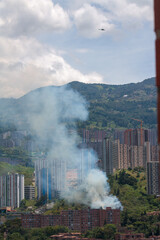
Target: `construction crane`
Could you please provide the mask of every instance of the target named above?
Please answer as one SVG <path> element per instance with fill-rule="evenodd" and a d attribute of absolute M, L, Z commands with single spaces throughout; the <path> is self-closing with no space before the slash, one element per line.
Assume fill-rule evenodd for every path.
<path fill-rule="evenodd" d="M 159 164 L 160 162 L 160 0 L 154 0 L 154 13 L 155 19 L 154 17 L 155 23 L 155 27 L 156 39 L 155 43 L 156 57 L 156 77 L 157 95 L 157 114 L 158 120 L 157 118 L 158 126 L 158 137 L 159 155 Z M 160 166 L 159 168 L 159 183 L 160 181 Z M 159 185 L 159 193 L 160 191 L 160 183 Z"/>
<path fill-rule="evenodd" d="M 143 121 L 138 119 L 130 118 L 136 121 L 141 122 L 140 134 L 141 140 L 141 147 L 143 144 L 143 131 L 142 127 Z"/>

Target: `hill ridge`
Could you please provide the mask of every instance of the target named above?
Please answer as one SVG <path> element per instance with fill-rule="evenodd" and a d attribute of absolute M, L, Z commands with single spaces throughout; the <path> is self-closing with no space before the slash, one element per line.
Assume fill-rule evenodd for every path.
<path fill-rule="evenodd" d="M 85 98 L 88 103 L 89 109 L 89 119 L 85 122 L 78 122 L 78 128 L 93 128 L 102 129 L 125 128 L 135 128 L 139 127 L 138 123 L 131 119 L 134 118 L 141 119 L 143 122 L 143 127 L 148 128 L 155 128 L 157 123 L 156 109 L 157 107 L 157 97 L 156 99 L 157 90 L 155 84 L 155 78 L 150 78 L 140 82 L 136 83 L 132 83 L 121 85 L 113 85 L 97 83 L 89 84 L 74 81 L 69 83 L 62 86 L 49 86 L 36 89 L 17 99 L 0 99 L 0 116 L 1 114 L 0 126 L 5 124 L 5 121 L 10 122 L 10 119 L 15 119 L 15 121 L 18 121 L 18 117 L 22 114 L 26 106 L 26 100 L 33 96 L 34 101 L 37 101 L 39 94 L 46 89 L 58 88 L 65 87 L 69 87 L 78 92 Z M 31 103 L 27 103 L 28 108 Z M 6 107 L 4 103 L 7 103 Z"/>

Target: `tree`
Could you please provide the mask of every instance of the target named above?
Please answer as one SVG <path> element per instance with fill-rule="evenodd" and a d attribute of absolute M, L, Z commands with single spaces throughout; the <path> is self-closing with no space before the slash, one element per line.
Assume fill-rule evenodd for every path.
<path fill-rule="evenodd" d="M 128 211 L 125 209 L 121 214 L 121 222 L 122 226 L 126 226 L 128 222 L 128 217 L 129 219 L 128 215 Z"/>
<path fill-rule="evenodd" d="M 38 201 L 37 199 L 37 204 L 36 202 L 35 206 L 39 207 L 44 205 L 47 201 L 47 195 L 42 196 Z"/>
<path fill-rule="evenodd" d="M 99 238 L 104 239 L 104 232 L 103 228 L 97 227 L 93 229 L 93 238 Z"/>
<path fill-rule="evenodd" d="M 20 207 L 23 211 L 24 210 L 27 208 L 26 204 L 26 200 L 24 198 L 20 203 Z"/>
<path fill-rule="evenodd" d="M 17 232 L 16 232 L 12 233 L 12 234 L 7 236 L 7 240 L 24 240 L 23 236 L 21 236 L 21 234 Z"/>
<path fill-rule="evenodd" d="M 121 185 L 127 184 L 136 188 L 137 186 L 137 179 L 133 177 L 129 174 L 124 171 L 126 170 L 121 170 L 123 171 L 120 171 L 118 179 L 118 183 Z"/>
<path fill-rule="evenodd" d="M 114 237 L 116 232 L 116 226 L 113 224 L 108 224 L 104 226 L 104 235 L 105 239 L 111 240 L 115 238 Z"/>
<path fill-rule="evenodd" d="M 4 240 L 4 238 L 3 234 L 0 234 L 0 240 Z"/>
<path fill-rule="evenodd" d="M 13 220 L 9 220 L 4 223 L 0 228 L 1 233 L 5 232 L 7 230 L 8 233 L 11 234 L 15 232 L 19 233 L 17 232 L 21 233 L 23 229 L 22 230 L 21 224 L 21 220 L 19 219 L 15 219 Z"/>

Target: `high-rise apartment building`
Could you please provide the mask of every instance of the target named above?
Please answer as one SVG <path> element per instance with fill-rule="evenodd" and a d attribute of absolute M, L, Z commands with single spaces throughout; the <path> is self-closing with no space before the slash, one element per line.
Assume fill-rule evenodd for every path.
<path fill-rule="evenodd" d="M 149 141 L 151 145 L 157 145 L 157 129 L 149 129 L 148 131 L 148 135 Z"/>
<path fill-rule="evenodd" d="M 159 189 L 159 152 L 158 147 L 156 144 L 155 146 L 153 145 L 150 146 L 150 143 L 148 141 L 148 145 L 146 149 L 147 168 L 147 190 L 148 194 L 158 195 L 160 194 Z"/>
<path fill-rule="evenodd" d="M 82 136 L 82 144 L 78 145 L 81 147 L 81 145 L 85 145 L 85 147 L 90 148 L 92 148 L 97 154 L 98 159 L 101 160 L 102 160 L 102 149 L 103 139 L 107 137 L 108 132 L 103 130 L 96 130 L 92 129 L 88 130 L 87 129 L 83 129 L 82 133 L 81 131 L 80 134 L 81 138 Z"/>
<path fill-rule="evenodd" d="M 37 191 L 37 197 L 39 198 L 43 196 L 45 196 L 50 200 L 56 198 L 58 198 L 61 193 L 63 194 L 68 188 L 76 187 L 76 185 L 80 184 L 86 177 L 88 173 L 91 169 L 95 168 L 96 159 L 94 151 L 92 149 L 82 148 L 78 148 L 77 153 L 78 151 L 78 155 L 75 154 L 75 160 L 71 165 L 70 160 L 71 159 L 59 159 L 53 158 L 52 160 L 50 159 L 42 159 L 35 161 L 35 172 Z"/>
<path fill-rule="evenodd" d="M 151 161 L 159 161 L 159 154 L 158 145 L 155 145 L 151 146 Z"/>
<path fill-rule="evenodd" d="M 113 141 L 108 139 L 104 139 L 103 142 L 103 156 L 102 160 L 103 164 L 103 171 L 106 172 L 106 175 L 112 174 L 114 171 L 114 170 L 118 169 L 120 160 L 119 161 L 120 155 L 120 145 L 119 140 L 117 140 Z"/>
<path fill-rule="evenodd" d="M 124 134 L 125 130 L 123 130 L 115 129 L 113 137 L 115 141 L 116 140 L 119 139 L 120 140 L 120 144 L 124 144 Z"/>
<path fill-rule="evenodd" d="M 151 161 L 151 149 L 152 145 L 151 147 L 150 142 L 145 142 L 144 145 L 144 150 L 143 154 L 144 154 L 143 158 L 144 160 L 143 161 L 145 165 L 146 163 Z"/>
<path fill-rule="evenodd" d="M 151 145 L 150 147 L 150 142 L 146 142 L 144 145 L 144 153 L 146 161 L 147 177 L 147 190 L 148 194 L 153 195 L 158 195 L 160 194 L 159 189 L 159 155 L 158 146 L 155 146 Z"/>
<path fill-rule="evenodd" d="M 126 169 L 130 168 L 134 169 L 136 167 L 142 167 L 146 169 L 146 163 L 151 160 L 150 144 L 149 142 L 145 142 L 143 146 L 139 145 L 135 145 L 121 144 L 120 143 L 119 139 L 113 141 L 108 139 L 104 139 L 103 144 L 103 149 L 102 168 L 104 172 L 108 175 L 108 174 L 112 174 L 116 169 Z"/>
<path fill-rule="evenodd" d="M 37 191 L 37 197 L 39 198 L 43 196 L 48 196 L 46 197 L 50 200 L 56 197 L 57 193 L 63 191 L 65 188 L 66 169 L 66 165 L 64 161 L 53 159 L 52 161 L 50 160 L 45 159 L 45 160 L 40 159 L 40 160 L 35 161 L 35 172 Z"/>
<path fill-rule="evenodd" d="M 129 169 L 127 168 L 131 167 L 131 163 L 129 155 L 129 146 L 126 144 L 120 144 L 120 156 L 118 164 L 118 169 Z"/>
<path fill-rule="evenodd" d="M 120 140 L 120 144 L 124 144 L 138 146 L 143 145 L 145 141 L 146 142 L 148 141 L 152 142 L 151 145 L 154 145 L 153 142 L 155 143 L 156 141 L 156 132 L 154 128 L 153 130 L 147 129 L 134 129 L 120 130 L 116 129 L 114 133 L 114 138 L 115 140 L 118 139 Z M 141 143 L 142 140 L 142 144 Z"/>
<path fill-rule="evenodd" d="M 0 207 L 3 207 L 10 206 L 13 208 L 18 208 L 20 205 L 21 200 L 25 199 L 24 198 L 24 175 L 21 175 L 17 173 L 9 174 L 9 173 L 6 175 L 0 176 Z"/>
<path fill-rule="evenodd" d="M 136 167 L 145 167 L 145 165 L 143 155 L 143 146 L 130 146 L 130 159 L 131 167 L 132 169 Z"/>
<path fill-rule="evenodd" d="M 151 161 L 147 163 L 147 190 L 148 194 L 153 195 L 159 195 L 159 161 Z"/>
<path fill-rule="evenodd" d="M 143 142 L 149 141 L 149 133 L 148 131 L 150 130 L 146 129 L 142 129 L 142 132 L 141 129 L 128 129 L 124 131 L 124 143 L 129 145 L 138 146 L 142 145 L 145 143 Z M 142 143 L 141 145 L 141 141 L 142 139 Z"/>
<path fill-rule="evenodd" d="M 92 143 L 99 142 L 103 142 L 103 139 L 106 138 L 107 134 L 107 131 L 101 130 L 96 130 L 92 129 L 88 130 L 87 129 L 83 129 L 83 130 L 82 134 L 79 135 L 82 135 L 82 142 L 85 143 Z"/>

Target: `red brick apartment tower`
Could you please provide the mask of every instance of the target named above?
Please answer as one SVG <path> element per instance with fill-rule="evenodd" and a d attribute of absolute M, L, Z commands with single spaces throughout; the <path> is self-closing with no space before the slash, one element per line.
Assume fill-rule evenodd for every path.
<path fill-rule="evenodd" d="M 154 0 L 154 6 L 155 20 L 155 24 L 156 42 L 156 72 L 156 76 L 157 94 L 157 107 L 158 125 L 158 138 L 159 154 L 160 152 L 160 0 Z M 160 182 L 160 153 L 159 155 L 159 184 Z M 159 194 L 160 192 L 160 183 L 159 185 Z"/>

